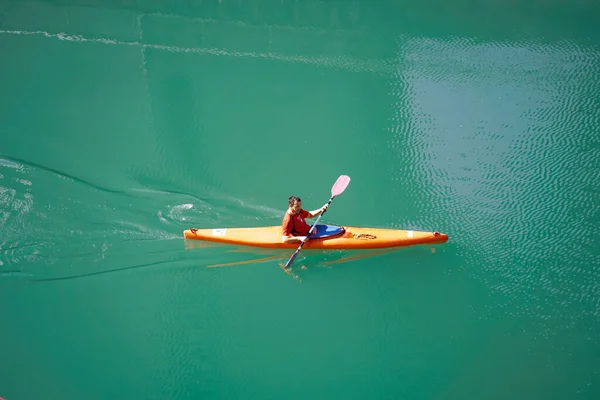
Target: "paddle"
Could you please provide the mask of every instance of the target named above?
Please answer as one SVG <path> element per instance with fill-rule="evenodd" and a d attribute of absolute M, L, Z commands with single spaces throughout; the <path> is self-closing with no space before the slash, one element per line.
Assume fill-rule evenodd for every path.
<path fill-rule="evenodd" d="M 346 175 L 341 175 L 334 184 L 331 189 L 331 197 L 327 204 L 327 208 L 331 203 L 334 198 L 344 192 L 348 185 L 350 181 L 350 177 Z M 316 227 L 319 221 L 322 216 L 327 210 L 327 209 L 320 214 L 310 228 L 308 233 L 298 248 L 291 257 L 286 264 L 284 268 L 287 270 L 297 256 L 315 227 Z"/>

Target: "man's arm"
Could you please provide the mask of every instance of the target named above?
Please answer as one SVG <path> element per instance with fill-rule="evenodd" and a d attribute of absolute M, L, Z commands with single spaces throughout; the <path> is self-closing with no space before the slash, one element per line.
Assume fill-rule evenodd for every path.
<path fill-rule="evenodd" d="M 306 218 L 313 218 L 318 216 L 327 210 L 328 206 L 327 204 L 322 207 L 316 210 L 310 211 L 307 216 Z"/>

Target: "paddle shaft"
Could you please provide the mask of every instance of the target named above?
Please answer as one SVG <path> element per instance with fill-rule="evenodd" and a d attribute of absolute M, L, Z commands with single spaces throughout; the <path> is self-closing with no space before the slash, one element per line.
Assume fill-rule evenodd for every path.
<path fill-rule="evenodd" d="M 310 228 L 308 233 L 304 239 L 302 241 L 300 245 L 293 255 L 292 255 L 288 261 L 285 266 L 285 268 L 288 268 L 297 256 L 308 239 L 309 235 L 310 235 L 322 216 L 327 210 L 326 208 L 319 216 L 318 216 L 316 221 L 314 222 Z M 332 196 L 329 200 L 327 204 L 327 208 L 328 208 L 335 196 Z"/>

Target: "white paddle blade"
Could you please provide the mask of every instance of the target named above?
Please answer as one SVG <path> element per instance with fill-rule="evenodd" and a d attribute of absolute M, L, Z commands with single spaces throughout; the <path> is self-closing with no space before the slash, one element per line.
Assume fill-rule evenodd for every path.
<path fill-rule="evenodd" d="M 341 175 L 337 180 L 333 186 L 331 190 L 332 197 L 334 197 L 339 195 L 344 192 L 345 188 L 346 189 L 350 182 L 350 177 L 346 175 Z"/>

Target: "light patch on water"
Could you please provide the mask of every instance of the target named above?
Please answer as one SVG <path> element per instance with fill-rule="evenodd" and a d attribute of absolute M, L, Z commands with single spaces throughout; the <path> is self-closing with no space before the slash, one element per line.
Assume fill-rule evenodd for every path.
<path fill-rule="evenodd" d="M 172 193 L 170 192 L 157 189 L 145 188 L 133 188 L 130 190 L 134 192 L 147 193 L 154 194 L 171 195 Z"/>
<path fill-rule="evenodd" d="M 180 204 L 182 205 L 177 205 L 172 207 L 169 212 L 168 216 L 171 220 L 182 221 L 186 221 L 186 217 L 182 216 L 183 211 L 189 210 L 193 208 L 193 204 Z M 210 209 L 210 207 L 207 208 Z"/>
<path fill-rule="evenodd" d="M 32 209 L 33 205 L 33 196 L 29 193 L 25 193 L 23 196 L 24 200 L 19 202 L 19 206 L 20 206 L 19 210 L 21 215 L 27 213 Z"/>
<path fill-rule="evenodd" d="M 38 255 L 39 255 L 39 250 L 34 250 L 32 253 L 24 255 L 23 258 L 29 262 L 32 262 L 36 260 Z"/>
<path fill-rule="evenodd" d="M 598 91 L 593 78 L 598 75 L 597 51 L 565 42 L 549 45 L 534 43 L 493 43 L 475 44 L 460 39 L 447 41 L 417 38 L 403 42 L 399 49 L 399 57 L 408 67 L 398 72 L 398 78 L 390 93 L 396 97 L 396 114 L 391 120 L 389 145 L 399 156 L 412 159 L 413 176 L 400 169 L 389 171 L 393 180 L 402 181 L 408 178 L 428 183 L 418 188 L 427 195 L 431 209 L 423 210 L 420 225 L 440 224 L 455 232 L 456 241 L 464 244 L 468 251 L 460 253 L 472 278 L 483 282 L 491 292 L 501 294 L 507 303 L 497 300 L 496 307 L 513 316 L 535 317 L 547 336 L 557 327 L 570 328 L 582 323 L 585 316 L 600 316 L 600 299 L 597 280 L 599 257 L 595 251 L 596 235 L 589 210 L 596 206 L 593 187 L 598 170 L 597 131 L 589 112 L 598 104 L 581 97 L 582 90 Z"/>
<path fill-rule="evenodd" d="M 101 258 L 104 259 L 107 251 L 112 245 L 106 244 L 108 243 L 103 243 L 102 248 Z"/>
<path fill-rule="evenodd" d="M 164 223 L 168 224 L 170 222 L 161 214 L 163 213 L 159 210 L 157 213 L 159 220 Z"/>
<path fill-rule="evenodd" d="M 16 192 L 16 190 L 11 188 L 1 187 L 0 188 L 0 204 L 7 201 L 4 199 L 7 199 L 9 195 L 11 198 L 15 196 Z"/>
<path fill-rule="evenodd" d="M 24 179 L 18 179 L 17 177 L 16 181 L 26 186 L 32 186 L 32 182 Z"/>
<path fill-rule="evenodd" d="M 2 213 L 2 224 L 6 223 L 11 214 L 11 210 L 19 212 L 19 214 L 23 214 L 29 211 L 33 202 L 31 194 L 27 193 L 24 195 L 24 199 L 18 199 L 16 190 L 12 188 L 0 187 L 0 205 L 3 208 Z"/>
<path fill-rule="evenodd" d="M 8 160 L 0 158 L 0 166 L 5 167 L 11 168 L 15 169 L 19 171 L 23 171 L 24 169 L 24 165 Z M 1 30 L 0 33 L 2 33 Z"/>
<path fill-rule="evenodd" d="M 17 240 L 17 242 L 9 244 L 7 248 L 3 251 L 3 257 L 6 262 L 10 265 L 18 264 L 20 261 L 18 248 L 19 250 L 19 243 Z"/>
<path fill-rule="evenodd" d="M 0 217 L 0 227 L 4 225 L 7 221 L 10 215 L 9 213 L 3 210 Z"/>
<path fill-rule="evenodd" d="M 192 204 L 182 204 L 173 207 L 173 210 L 188 210 L 194 207 L 193 206 Z"/>

